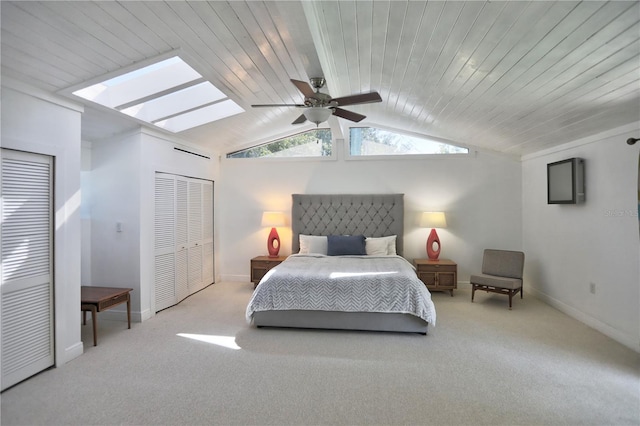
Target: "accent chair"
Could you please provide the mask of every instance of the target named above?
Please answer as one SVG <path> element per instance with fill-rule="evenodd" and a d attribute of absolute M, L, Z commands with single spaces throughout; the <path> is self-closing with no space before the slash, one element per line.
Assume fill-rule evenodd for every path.
<path fill-rule="evenodd" d="M 514 251 L 491 249 L 485 249 L 483 256 L 482 271 L 480 274 L 470 275 L 470 281 L 472 288 L 472 295 L 471 300 L 473 303 L 476 290 L 508 295 L 509 299 L 509 309 L 512 310 L 512 299 L 515 294 L 520 293 L 521 299 L 523 298 L 523 283 L 524 253 L 519 251 Z"/>

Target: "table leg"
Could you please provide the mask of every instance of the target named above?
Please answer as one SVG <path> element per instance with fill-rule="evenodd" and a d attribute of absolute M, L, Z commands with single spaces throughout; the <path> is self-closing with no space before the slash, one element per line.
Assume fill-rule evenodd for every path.
<path fill-rule="evenodd" d="M 131 323 L 130 306 L 130 296 L 131 295 L 127 294 L 127 311 L 128 325 L 128 329 L 132 328 L 131 327 Z"/>
<path fill-rule="evenodd" d="M 93 336 L 94 346 L 97 346 L 97 309 L 96 307 L 92 305 L 91 308 L 92 318 Z"/>
<path fill-rule="evenodd" d="M 86 325 L 86 311 L 82 311 L 83 313 L 83 325 Z"/>

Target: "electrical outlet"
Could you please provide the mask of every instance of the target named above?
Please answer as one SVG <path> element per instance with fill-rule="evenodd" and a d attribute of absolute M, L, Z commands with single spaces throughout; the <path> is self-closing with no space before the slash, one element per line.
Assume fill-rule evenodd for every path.
<path fill-rule="evenodd" d="M 592 282 L 591 282 L 589 287 L 590 291 L 591 294 L 595 294 L 596 292 L 596 284 Z"/>

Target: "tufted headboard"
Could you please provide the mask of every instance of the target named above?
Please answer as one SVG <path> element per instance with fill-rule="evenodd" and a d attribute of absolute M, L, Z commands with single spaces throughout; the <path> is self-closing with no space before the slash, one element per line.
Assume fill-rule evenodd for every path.
<path fill-rule="evenodd" d="M 403 194 L 292 194 L 292 253 L 299 253 L 299 235 L 364 235 L 368 237 L 379 237 L 393 235 L 397 235 L 396 246 L 397 254 L 403 256 L 404 208 Z"/>

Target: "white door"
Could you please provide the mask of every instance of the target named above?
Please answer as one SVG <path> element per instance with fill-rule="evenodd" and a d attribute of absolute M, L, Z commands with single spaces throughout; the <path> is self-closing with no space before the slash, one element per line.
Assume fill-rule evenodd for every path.
<path fill-rule="evenodd" d="M 202 243 L 202 183 L 198 181 L 190 180 L 188 182 L 189 205 L 188 216 L 188 279 L 189 293 L 191 294 L 203 288 L 202 261 L 203 250 Z"/>
<path fill-rule="evenodd" d="M 156 173 L 155 184 L 155 312 L 176 304 L 188 296 L 214 282 L 213 235 L 213 182 L 170 174 Z"/>
<path fill-rule="evenodd" d="M 188 275 L 188 229 L 189 223 L 188 200 L 188 183 L 186 178 L 182 177 L 176 176 L 176 224 L 175 228 L 176 242 L 175 250 L 176 252 L 176 288 L 177 296 L 175 304 L 189 296 Z"/>
<path fill-rule="evenodd" d="M 214 220 L 213 215 L 213 182 L 205 182 L 203 185 L 203 201 L 202 205 L 203 223 L 203 284 L 206 286 L 214 282 L 214 256 L 213 233 Z"/>
<path fill-rule="evenodd" d="M 1 325 L 1 389 L 5 389 L 49 367 L 54 365 L 52 241 L 52 184 L 53 162 L 51 157 L 3 149 L 1 165 L 2 214 L 1 235 L 2 268 L 0 321 Z"/>
<path fill-rule="evenodd" d="M 155 312 L 164 309 L 176 303 L 175 280 L 176 271 L 175 258 L 175 239 L 174 235 L 175 223 L 175 178 L 158 174 L 155 179 L 155 263 L 154 267 L 155 273 Z"/>

